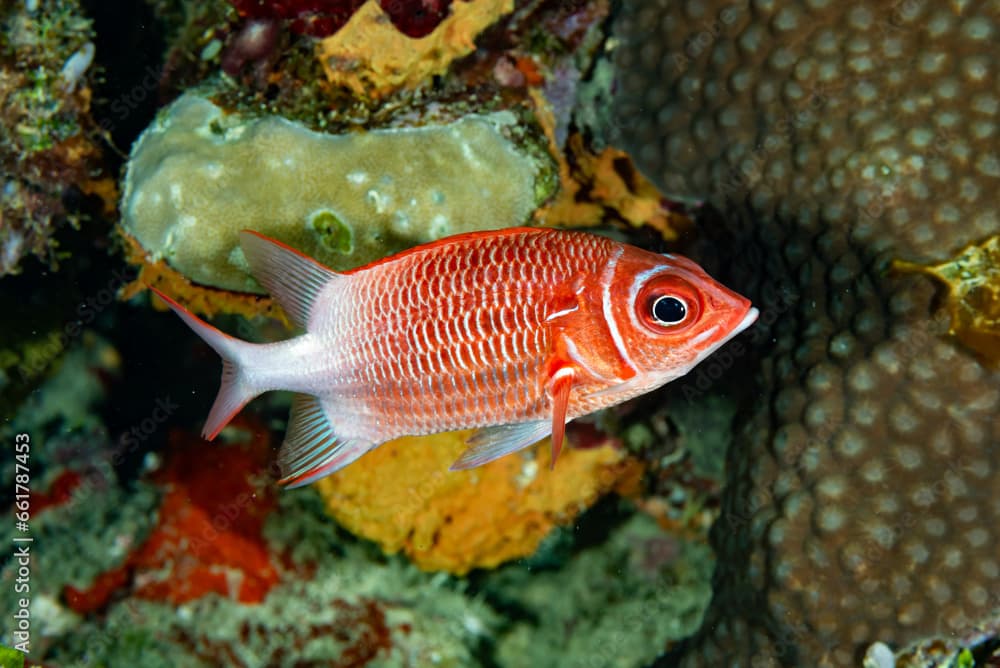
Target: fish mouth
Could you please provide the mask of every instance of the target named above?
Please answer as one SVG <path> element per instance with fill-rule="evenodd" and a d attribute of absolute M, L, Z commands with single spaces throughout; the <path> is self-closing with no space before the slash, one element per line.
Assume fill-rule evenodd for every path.
<path fill-rule="evenodd" d="M 759 315 L 759 310 L 751 306 L 743 318 L 729 333 L 713 344 L 698 354 L 694 363 L 692 366 L 696 365 L 712 354 L 719 348 L 746 329 L 755 322 Z"/>
<path fill-rule="evenodd" d="M 750 308 L 742 320 L 733 330 L 730 337 L 734 337 L 746 329 L 756 321 L 759 315 L 759 310 L 755 307 L 750 307 Z"/>

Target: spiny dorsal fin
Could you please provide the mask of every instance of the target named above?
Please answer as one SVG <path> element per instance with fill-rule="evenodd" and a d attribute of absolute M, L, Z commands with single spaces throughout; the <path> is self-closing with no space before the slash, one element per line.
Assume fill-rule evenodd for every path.
<path fill-rule="evenodd" d="M 253 275 L 277 301 L 296 326 L 307 328 L 312 306 L 321 290 L 340 275 L 300 252 L 282 243 L 251 230 L 243 230 L 240 234 L 241 245 Z"/>

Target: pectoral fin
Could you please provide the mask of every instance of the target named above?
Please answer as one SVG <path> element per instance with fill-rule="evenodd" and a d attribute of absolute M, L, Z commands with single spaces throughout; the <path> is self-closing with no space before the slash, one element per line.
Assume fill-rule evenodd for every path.
<path fill-rule="evenodd" d="M 450 470 L 461 470 L 473 468 L 484 464 L 533 444 L 542 439 L 549 433 L 550 425 L 545 421 L 528 422 L 502 425 L 483 428 L 474 433 L 467 441 L 469 448 L 451 465 Z"/>
<path fill-rule="evenodd" d="M 577 374 L 575 368 L 571 366 L 563 366 L 556 369 L 550 376 L 548 391 L 552 402 L 551 449 L 551 457 L 550 466 L 554 468 L 555 463 L 562 448 L 564 438 L 570 392 L 577 378 Z"/>

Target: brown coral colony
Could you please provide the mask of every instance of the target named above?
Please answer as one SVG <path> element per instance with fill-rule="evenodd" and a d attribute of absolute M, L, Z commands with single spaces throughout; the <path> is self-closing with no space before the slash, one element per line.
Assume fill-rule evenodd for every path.
<path fill-rule="evenodd" d="M 722 213 L 713 252 L 741 254 L 730 265 L 752 297 L 775 315 L 768 342 L 759 352 L 757 379 L 763 393 L 748 408 L 749 426 L 737 434 L 730 459 L 723 515 L 712 533 L 719 558 L 712 604 L 687 665 L 860 665 L 861 656 L 890 655 L 872 665 L 961 665 L 915 658 L 934 640 L 955 653 L 980 632 L 996 638 L 1000 461 L 1000 377 L 969 349 L 988 350 L 989 312 L 966 313 L 988 304 L 986 246 L 975 246 L 1000 233 L 997 142 L 1000 5 L 885 1 L 864 3 L 798 2 L 742 3 L 693 1 L 628 3 L 617 25 L 622 47 L 617 51 L 619 140 L 648 175 L 671 194 L 703 200 Z M 953 339 L 939 293 L 927 278 L 887 272 L 892 259 L 952 284 Z M 768 296 L 787 287 L 802 297 L 792 308 L 768 307 Z"/>

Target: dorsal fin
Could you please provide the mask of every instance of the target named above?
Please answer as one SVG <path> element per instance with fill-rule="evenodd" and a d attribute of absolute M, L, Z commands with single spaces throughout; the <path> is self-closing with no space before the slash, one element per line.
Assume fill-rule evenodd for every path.
<path fill-rule="evenodd" d="M 287 245 L 251 230 L 240 231 L 241 245 L 253 275 L 279 304 L 296 326 L 307 329 L 313 303 L 324 287 L 341 276 L 308 256 Z"/>

